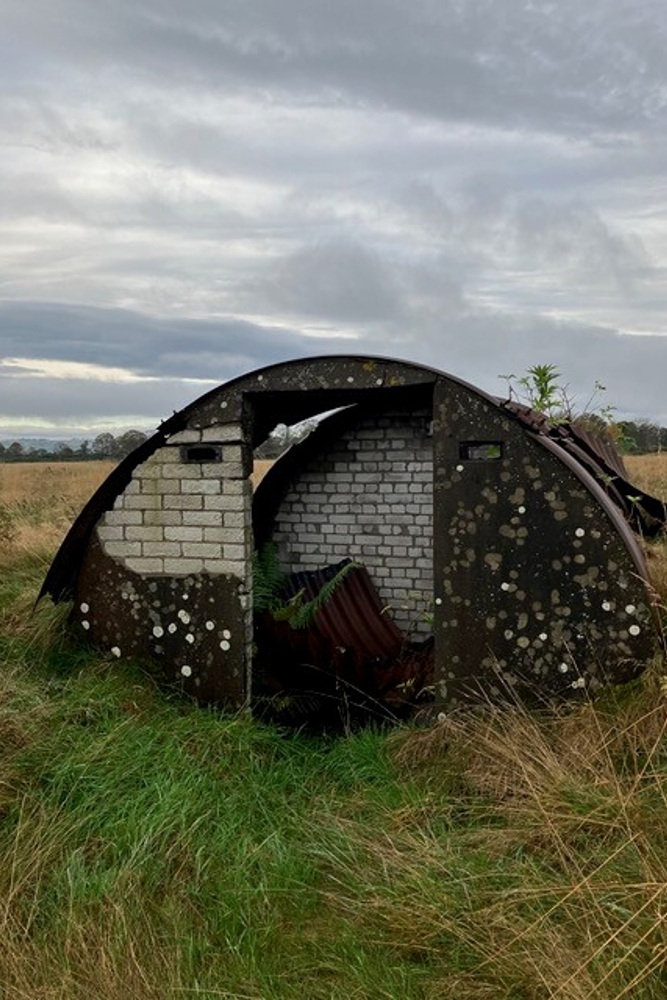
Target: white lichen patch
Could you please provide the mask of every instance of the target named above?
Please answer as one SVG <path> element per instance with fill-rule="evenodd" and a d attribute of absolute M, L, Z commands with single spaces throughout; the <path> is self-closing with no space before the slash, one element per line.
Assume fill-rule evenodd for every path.
<path fill-rule="evenodd" d="M 547 641 L 548 637 L 547 633 L 543 632 L 539 634 L 538 638 L 543 642 Z"/>
<path fill-rule="evenodd" d="M 641 630 L 640 626 L 634 624 L 629 627 L 628 631 L 630 635 L 635 636 L 639 635 L 641 631 Z"/>
<path fill-rule="evenodd" d="M 164 630 L 160 625 L 155 625 L 152 630 L 153 635 L 157 638 L 161 638 L 164 634 Z"/>
<path fill-rule="evenodd" d="M 117 646 L 113 646 L 110 651 L 113 656 L 117 658 L 120 658 L 121 654 L 121 649 Z"/>
<path fill-rule="evenodd" d="M 89 612 L 90 608 L 88 604 L 84 602 L 80 604 L 80 609 L 81 613 L 86 614 Z"/>
<path fill-rule="evenodd" d="M 630 615 L 635 613 L 636 611 L 636 607 L 632 604 L 627 604 L 625 608 L 625 612 Z"/>
<path fill-rule="evenodd" d="M 227 651 L 231 648 L 230 646 L 230 642 L 226 640 L 222 640 L 219 645 L 220 645 L 220 647 L 223 651 Z"/>
<path fill-rule="evenodd" d="M 606 601 L 603 601 L 601 606 L 603 611 L 608 612 L 612 610 L 612 606 L 610 602 L 605 600 Z"/>
<path fill-rule="evenodd" d="M 191 633 L 187 633 L 185 636 L 185 641 L 190 644 L 194 643 L 194 635 Z"/>
<path fill-rule="evenodd" d="M 81 625 L 84 630 L 88 630 L 90 629 L 90 625 L 89 621 L 85 620 L 82 620 Z"/>
<path fill-rule="evenodd" d="M 205 622 L 205 626 L 206 630 L 211 631 L 215 628 L 215 624 L 212 620 L 208 620 Z"/>
<path fill-rule="evenodd" d="M 192 674 L 192 669 L 189 665 L 185 664 L 181 668 L 180 673 L 185 677 L 190 677 Z"/>
<path fill-rule="evenodd" d="M 564 662 L 561 662 L 558 667 L 559 672 L 563 673 L 563 674 L 568 672 L 570 668 L 568 664 Z"/>
<path fill-rule="evenodd" d="M 167 630 L 170 634 L 174 634 L 177 630 L 177 628 L 176 624 L 172 622 L 168 626 Z"/>
<path fill-rule="evenodd" d="M 576 528 L 574 533 L 576 537 L 581 538 L 585 536 L 585 529 L 580 527 Z"/>
<path fill-rule="evenodd" d="M 222 632 L 223 639 L 227 640 L 231 639 L 231 631 L 228 629 L 223 629 Z"/>
<path fill-rule="evenodd" d="M 177 618 L 184 624 L 189 624 L 191 619 L 189 614 L 186 610 L 182 609 L 178 611 Z"/>

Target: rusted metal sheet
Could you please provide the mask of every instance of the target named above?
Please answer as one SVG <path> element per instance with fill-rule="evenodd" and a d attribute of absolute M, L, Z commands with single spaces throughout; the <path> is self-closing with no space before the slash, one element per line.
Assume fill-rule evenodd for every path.
<path fill-rule="evenodd" d="M 287 621 L 276 621 L 267 612 L 256 621 L 257 654 L 253 697 L 256 706 L 282 721 L 301 721 L 298 713 L 305 704 L 310 721 L 340 722 L 341 712 L 373 714 L 382 720 L 405 711 L 416 688 L 422 691 L 432 675 L 432 648 L 419 656 L 383 608 L 367 569 L 353 564 L 335 590 L 307 627 L 295 629 Z M 285 593 L 286 601 L 301 593 L 304 600 L 311 600 L 350 560 L 344 560 L 340 564 L 317 571 L 293 574 L 289 579 Z"/>
<path fill-rule="evenodd" d="M 667 505 L 661 500 L 647 493 L 632 483 L 622 458 L 612 441 L 592 432 L 579 422 L 550 423 L 545 416 L 511 400 L 501 401 L 502 407 L 533 433 L 552 441 L 576 459 L 582 467 L 592 474 L 638 535 L 649 538 L 655 537 L 667 530 Z"/>
<path fill-rule="evenodd" d="M 318 610 L 311 626 L 328 639 L 334 647 L 342 649 L 353 648 L 363 659 L 372 660 L 393 658 L 405 642 L 405 637 L 386 610 L 382 608 L 377 592 L 366 568 L 360 565 L 356 565 L 349 569 L 325 604 Z M 344 560 L 338 565 L 314 572 L 298 572 L 290 576 L 287 588 L 287 596 L 293 596 L 302 591 L 306 599 L 311 600 L 319 594 L 323 586 L 327 583 L 351 561 Z"/>
<path fill-rule="evenodd" d="M 557 440 L 558 435 L 570 440 L 597 460 L 610 473 L 627 480 L 629 475 L 622 458 L 611 440 L 592 432 L 580 423 L 576 422 L 571 422 L 563 425 L 558 424 L 553 428 L 550 436 Z"/>

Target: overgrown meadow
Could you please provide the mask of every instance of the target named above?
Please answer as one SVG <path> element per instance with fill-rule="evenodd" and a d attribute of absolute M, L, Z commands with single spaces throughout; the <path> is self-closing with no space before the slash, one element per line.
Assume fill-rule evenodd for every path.
<path fill-rule="evenodd" d="M 652 663 L 641 681 L 590 702 L 532 713 L 516 708 L 447 720 L 428 730 L 368 728 L 350 735 L 329 738 L 280 731 L 245 717 L 231 718 L 197 708 L 172 691 L 161 690 L 139 667 L 110 661 L 69 638 L 63 609 L 45 605 L 33 613 L 34 600 L 60 536 L 110 466 L 99 463 L 0 466 L 0 999 L 8 1000 L 174 1000 L 181 998 L 264 1000 L 448 1000 L 659 1000 L 667 995 L 667 668 Z M 637 483 L 667 498 L 667 457 L 650 456 L 629 459 Z M 667 543 L 652 545 L 649 560 L 658 593 L 667 604 Z"/>

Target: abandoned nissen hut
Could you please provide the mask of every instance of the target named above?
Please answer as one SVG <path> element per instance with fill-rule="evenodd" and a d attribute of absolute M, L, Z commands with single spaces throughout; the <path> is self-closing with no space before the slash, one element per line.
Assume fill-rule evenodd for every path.
<path fill-rule="evenodd" d="M 446 373 L 417 364 L 373 357 L 338 356 L 297 360 L 261 369 L 219 386 L 173 416 L 113 471 L 76 519 L 50 569 L 42 591 L 56 601 L 72 599 L 75 625 L 110 656 L 148 659 L 196 699 L 236 710 L 303 684 L 303 670 L 317 670 L 372 696 L 418 695 L 438 708 L 459 705 L 483 697 L 572 694 L 638 675 L 661 643 L 637 529 L 647 534 L 664 526 L 664 506 L 628 484 L 623 464 L 610 446 L 573 427 L 549 427 L 542 417 L 510 401 L 499 400 Z M 315 431 L 279 458 L 255 492 L 251 480 L 254 452 L 279 422 L 291 425 L 320 414 Z M 253 608 L 253 566 L 285 584 L 282 615 Z M 290 624 L 290 611 L 308 601 L 314 611 L 303 629 Z"/>

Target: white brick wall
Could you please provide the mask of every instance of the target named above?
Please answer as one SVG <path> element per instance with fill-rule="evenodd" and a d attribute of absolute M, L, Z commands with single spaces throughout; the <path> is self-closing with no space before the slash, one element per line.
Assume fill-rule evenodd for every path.
<path fill-rule="evenodd" d="M 432 438 L 426 434 L 431 412 L 416 414 L 392 414 L 366 419 L 361 425 L 347 432 L 329 452 L 316 458 L 292 484 L 277 514 L 274 535 L 284 569 L 303 570 L 320 568 L 350 555 L 366 565 L 382 599 L 402 628 L 424 636 L 432 627 L 421 615 L 431 611 L 433 592 L 432 484 L 433 480 Z"/>
<path fill-rule="evenodd" d="M 166 445 L 135 469 L 130 483 L 97 525 L 98 537 L 105 551 L 132 571 L 147 575 L 159 574 L 182 575 L 201 572 L 233 574 L 244 580 L 248 579 L 251 550 L 250 512 L 251 508 L 251 485 L 243 474 L 241 428 L 235 424 L 196 430 L 185 430 L 173 436 Z M 221 446 L 222 463 L 182 463 L 180 445 L 197 444 L 203 442 Z"/>

